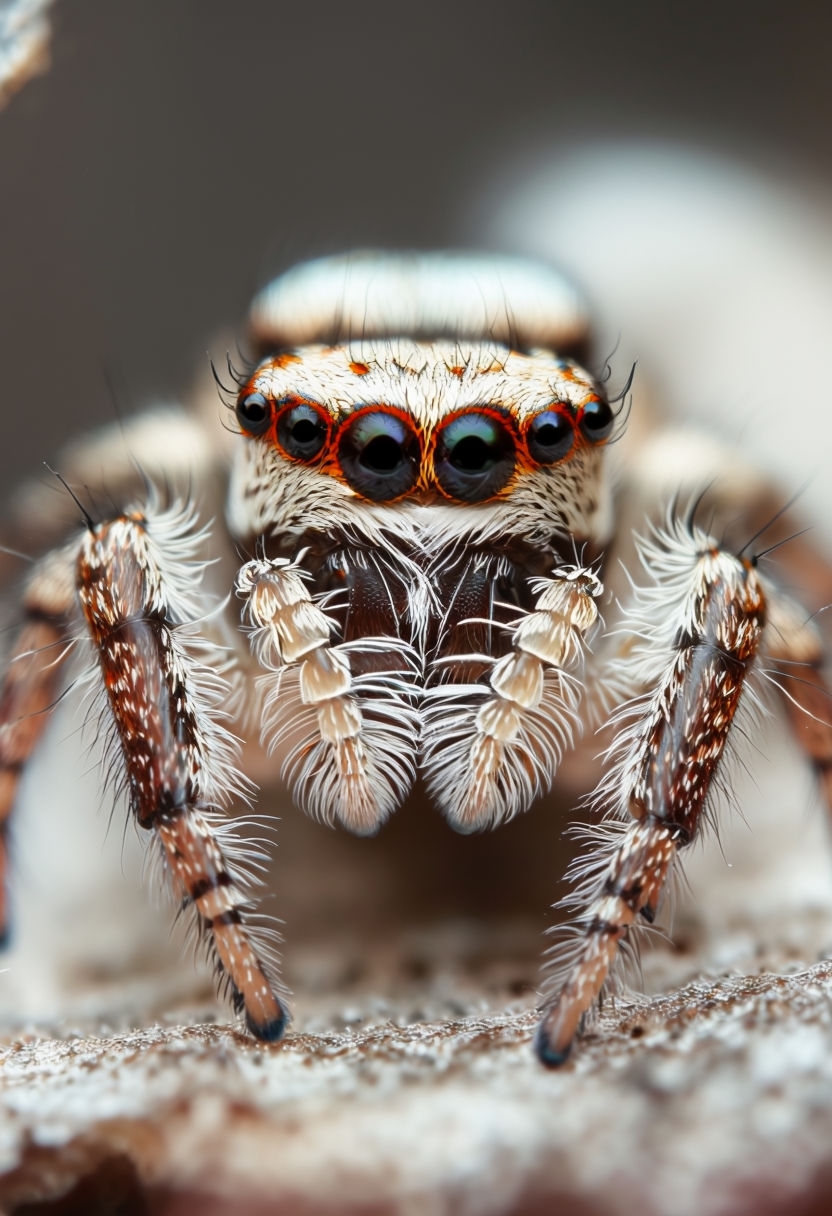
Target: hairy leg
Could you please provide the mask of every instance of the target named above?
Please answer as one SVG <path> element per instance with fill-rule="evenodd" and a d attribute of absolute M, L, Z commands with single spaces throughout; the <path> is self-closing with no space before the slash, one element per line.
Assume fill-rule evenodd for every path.
<path fill-rule="evenodd" d="M 606 844 L 596 861 L 583 868 L 581 886 L 565 903 L 580 910 L 571 940 L 554 949 L 549 984 L 535 1047 L 544 1065 L 556 1066 L 564 1062 L 589 1013 L 596 1004 L 621 947 L 640 918 L 652 923 L 676 853 L 691 842 L 701 826 L 711 788 L 742 699 L 747 696 L 745 682 L 761 646 L 767 603 L 753 562 L 734 557 L 701 531 L 678 524 L 642 547 L 642 558 L 655 583 L 638 594 L 629 611 L 630 642 L 625 683 L 651 692 L 624 705 L 597 800 L 609 813 Z"/>
<path fill-rule="evenodd" d="M 66 550 L 57 550 L 37 562 L 26 584 L 22 601 L 22 622 L 12 647 L 0 692 L 0 939 L 5 940 L 8 932 L 8 913 L 6 895 L 8 876 L 7 838 L 22 773 L 41 736 L 59 692 L 60 678 L 73 645 L 71 633 L 76 607 L 71 554 Z"/>
<path fill-rule="evenodd" d="M 769 608 L 769 624 L 765 638 L 765 658 L 771 661 L 769 674 L 782 696 L 783 704 L 797 743 L 812 763 L 818 776 L 829 813 L 832 818 L 832 693 L 823 672 L 828 657 L 820 629 L 805 609 L 777 588 L 766 585 Z"/>
<path fill-rule="evenodd" d="M 196 630 L 205 609 L 198 596 L 201 565 L 194 557 L 202 540 L 188 511 L 176 508 L 163 513 L 131 511 L 86 531 L 80 544 L 77 565 L 78 596 L 95 652 L 113 726 L 111 766 L 126 790 L 138 826 L 155 833 L 164 863 L 183 906 L 194 910 L 198 932 L 213 954 L 220 974 L 228 981 L 236 1010 L 244 1013 L 248 1028 L 258 1039 L 273 1040 L 281 1037 L 288 1018 L 285 997 L 272 956 L 274 931 L 257 918 L 252 897 L 260 854 L 234 835 L 223 813 L 232 800 L 247 797 L 248 785 L 235 766 L 238 745 L 223 725 L 229 686 L 221 673 L 224 656 Z"/>

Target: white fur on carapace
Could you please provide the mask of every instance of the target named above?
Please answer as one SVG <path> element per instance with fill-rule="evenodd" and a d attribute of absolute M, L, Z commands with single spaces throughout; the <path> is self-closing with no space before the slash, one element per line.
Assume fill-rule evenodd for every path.
<path fill-rule="evenodd" d="M 368 251 L 318 259 L 294 268 L 273 281 L 254 300 L 250 321 L 256 340 L 275 349 L 322 343 L 350 342 L 354 339 L 402 335 L 493 341 L 516 346 L 566 350 L 586 336 L 588 320 L 585 304 L 574 287 L 551 267 L 522 259 L 455 252 L 427 254 L 380 254 Z"/>
<path fill-rule="evenodd" d="M 392 536 L 431 555 L 457 541 L 470 545 L 491 543 L 502 537 L 520 536 L 532 542 L 549 543 L 554 535 L 605 542 L 611 530 L 611 506 L 601 446 L 581 442 L 563 461 L 529 470 L 518 469 L 505 493 L 483 504 L 455 504 L 433 494 L 428 502 L 416 495 L 388 505 L 366 501 L 339 476 L 283 457 L 269 442 L 243 437 L 236 448 L 226 515 L 233 535 L 287 538 L 311 530 L 345 529 L 373 545 L 384 548 Z M 249 381 L 249 388 L 277 401 L 292 394 L 320 405 L 335 424 L 367 404 L 383 404 L 408 414 L 426 438 L 442 419 L 460 410 L 485 406 L 506 410 L 519 425 L 556 402 L 576 412 L 580 404 L 598 391 L 596 382 L 573 362 L 549 353 L 520 354 L 490 342 L 418 343 L 408 338 L 353 343 L 344 347 L 304 349 L 283 366 L 276 360 L 264 363 Z M 367 372 L 357 376 L 351 364 L 367 366 Z"/>

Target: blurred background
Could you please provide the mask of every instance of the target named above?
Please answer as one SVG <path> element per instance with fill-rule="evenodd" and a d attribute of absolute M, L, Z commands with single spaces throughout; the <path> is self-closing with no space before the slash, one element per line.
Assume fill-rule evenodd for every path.
<path fill-rule="evenodd" d="M 215 332 L 239 324 L 253 289 L 278 268 L 312 253 L 358 245 L 519 247 L 560 262 L 577 275 L 599 307 L 604 342 L 621 345 L 620 373 L 633 350 L 676 408 L 688 410 L 685 387 L 722 416 L 730 393 L 729 439 L 753 430 L 754 364 L 800 347 L 800 359 L 817 355 L 820 375 L 806 392 L 780 367 L 766 370 L 776 461 L 786 435 L 815 460 L 819 435 L 794 424 L 798 398 L 828 417 L 825 339 L 830 318 L 829 229 L 832 9 L 816 3 L 674 6 L 533 0 L 400 4 L 371 0 L 301 4 L 246 0 L 231 5 L 209 0 L 74 0 L 53 6 L 52 67 L 16 94 L 0 116 L 0 365 L 2 369 L 0 476 L 5 487 L 47 459 L 78 429 L 121 412 L 182 393 Z"/>
<path fill-rule="evenodd" d="M 41 465 L 81 430 L 151 403 L 181 398 L 207 367 L 206 347 L 218 333 L 232 345 L 253 290 L 280 268 L 312 254 L 357 246 L 469 246 L 521 252 L 558 262 L 579 280 L 598 312 L 599 366 L 611 351 L 615 387 L 638 359 L 633 420 L 647 399 L 708 430 L 795 492 L 828 549 L 832 536 L 832 394 L 828 369 L 832 328 L 832 6 L 813 0 L 681 4 L 616 0 L 306 0 L 55 0 L 49 69 L 20 88 L 0 111 L 0 498 L 31 472 L 55 487 Z M 286 919 L 286 976 L 298 995 L 298 1030 L 424 1019 L 533 1003 L 548 905 L 559 892 L 561 833 L 574 812 L 543 807 L 492 835 L 462 839 L 424 808 L 407 805 L 374 841 L 326 831 L 284 807 L 279 831 L 273 911 Z M 207 971 L 195 975 L 178 939 L 169 940 L 170 912 L 148 913 L 138 836 L 100 807 L 99 775 L 75 700 L 66 699 L 27 778 L 15 823 L 14 946 L 1 962 L 0 1030 L 34 1017 L 53 1027 L 66 1012 L 115 1027 L 162 1015 L 186 1022 L 227 1016 Z M 702 973 L 784 967 L 830 953 L 830 854 L 808 769 L 782 728 L 749 743 L 749 774 L 732 783 L 740 814 L 691 861 L 670 948 L 645 956 L 645 987 L 663 991 Z M 683 1167 L 660 1174 L 682 1196 L 690 1161 L 722 1157 L 723 1122 L 709 1116 L 710 1138 L 691 1146 L 663 1105 L 660 1120 L 622 1119 L 642 1147 L 633 1168 L 649 1179 L 658 1172 L 647 1145 L 672 1141 Z M 772 1147 L 758 1174 L 796 1176 L 802 1157 L 776 1107 L 778 1090 L 766 1065 L 769 1098 L 756 1113 Z M 386 947 L 368 951 L 369 930 L 388 923 L 397 901 L 420 915 Z M 796 1076 L 812 1074 L 814 1056 L 782 1037 L 774 1054 Z M 575 1178 L 612 1179 L 605 1156 L 596 1156 Z M 13 0 L 0 0 L 0 68 L 5 13 Z M 443 1107 L 438 1106 L 432 1135 L 444 1135 Z M 649 1073 L 624 1081 L 648 1092 Z"/>
<path fill-rule="evenodd" d="M 150 403 L 180 398 L 207 367 L 206 347 L 218 333 L 238 334 L 252 291 L 280 268 L 312 254 L 357 246 L 494 248 L 553 259 L 578 279 L 598 311 L 599 365 L 612 350 L 613 385 L 621 385 L 636 358 L 635 407 L 648 397 L 677 417 L 704 427 L 795 491 L 823 537 L 832 504 L 832 398 L 827 367 L 832 326 L 832 72 L 832 8 L 815 3 L 674 6 L 533 0 L 392 4 L 387 0 L 291 4 L 270 1 L 56 0 L 52 14 L 51 67 L 16 93 L 0 113 L 0 481 L 4 493 L 31 472 L 55 486 L 40 464 L 83 429 Z M 362 866 L 380 876 L 399 833 L 408 846 L 406 870 L 389 871 L 390 894 L 412 874 L 413 899 L 434 912 L 466 873 L 482 866 L 481 895 L 458 890 L 457 906 L 472 916 L 488 908 L 507 871 L 525 877 L 536 919 L 522 992 L 531 992 L 557 864 L 552 859 L 565 819 L 528 816 L 493 837 L 460 840 L 436 818 L 404 810 L 376 841 L 356 841 L 287 815 L 281 826 L 281 893 L 294 882 L 297 898 L 328 912 L 287 843 L 287 832 L 306 832 L 310 848 L 329 851 L 348 901 Z M 55 821 L 19 844 L 21 884 L 40 891 L 44 940 L 54 941 L 56 922 L 77 926 L 78 907 L 92 889 L 85 870 L 73 867 L 65 911 L 55 912 L 43 895 L 66 884 L 68 849 L 78 850 L 78 817 L 66 811 L 67 789 L 95 812 L 98 774 L 83 754 L 89 795 L 56 764 L 33 804 L 51 807 Z M 809 833 L 779 813 L 785 801 L 804 808 L 812 799 L 806 768 L 783 741 L 760 781 L 788 847 L 798 836 L 805 849 L 794 865 L 794 889 L 825 907 L 830 888 L 820 815 Z M 86 853 L 112 884 L 107 906 L 133 916 L 123 901 L 121 830 L 111 831 L 103 857 L 100 819 L 92 816 Z M 755 834 L 723 835 L 725 857 L 774 857 L 783 899 L 782 847 L 771 849 L 754 806 Z M 105 924 L 125 971 L 133 969 L 115 913 Z M 57 724 L 52 742 L 78 754 L 68 726 Z M 280 894 L 293 941 L 310 910 L 292 917 Z M 755 904 L 734 877 L 734 907 Z M 54 878 L 41 852 L 44 831 L 52 843 Z M 712 894 L 706 908 L 716 924 L 724 910 Z M 89 951 L 93 931 L 73 935 Z"/>

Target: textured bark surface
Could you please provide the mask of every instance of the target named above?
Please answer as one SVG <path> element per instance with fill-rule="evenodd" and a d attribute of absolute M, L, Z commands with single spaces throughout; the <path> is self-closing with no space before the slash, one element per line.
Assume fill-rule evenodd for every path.
<path fill-rule="evenodd" d="M 139 980 L 79 974 L 65 996 L 67 1014 L 19 1026 L 7 1004 L 0 1069 L 0 1206 L 11 1212 L 313 1213 L 541 1213 L 551 1211 L 669 1216 L 828 1211 L 832 1185 L 832 963 L 815 961 L 832 943 L 832 913 L 819 892 L 827 866 L 810 831 L 804 850 L 773 856 L 744 877 L 717 866 L 715 879 L 696 872 L 695 886 L 712 881 L 707 900 L 678 909 L 674 948 L 662 942 L 643 957 L 643 985 L 667 995 L 616 1002 L 563 1070 L 546 1073 L 531 1055 L 539 926 L 524 919 L 448 921 L 393 933 L 347 930 L 290 949 L 290 978 L 296 991 L 297 1027 L 280 1046 L 264 1048 L 236 1031 L 210 996 L 210 981 L 177 964 Z"/>
<path fill-rule="evenodd" d="M 659 1214 L 804 1211 L 832 1194 L 829 1146 L 832 1142 L 832 965 L 823 963 L 795 973 L 699 980 L 641 1007 L 626 1004 L 603 1020 L 574 1063 L 555 1075 L 540 1070 L 529 1051 L 534 1012 L 479 1013 L 402 1026 L 386 1021 L 330 1033 L 293 1035 L 280 1047 L 264 1049 L 224 1026 L 158 1026 L 131 1032 L 62 1037 L 12 1038 L 2 1058 L 2 1197 L 6 1207 L 67 1195 L 62 1211 L 163 1211 L 262 1212 L 318 1211 L 543 1212 L 560 1200 L 571 1211 Z"/>

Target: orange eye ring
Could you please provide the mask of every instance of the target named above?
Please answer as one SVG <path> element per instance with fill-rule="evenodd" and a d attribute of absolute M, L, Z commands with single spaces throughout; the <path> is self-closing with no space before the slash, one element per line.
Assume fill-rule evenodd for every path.
<path fill-rule="evenodd" d="M 337 458 L 342 475 L 352 489 L 365 498 L 375 502 L 390 502 L 406 494 L 415 487 L 419 479 L 423 453 L 421 440 L 413 420 L 408 414 L 383 405 L 368 405 L 350 414 L 339 427 L 337 437 Z"/>
<path fill-rule="evenodd" d="M 270 429 L 272 422 L 272 402 L 266 395 L 256 389 L 252 391 L 244 391 L 239 395 L 236 407 L 236 415 L 242 429 L 245 434 L 256 437 L 264 434 Z"/>
<path fill-rule="evenodd" d="M 510 418 L 497 410 L 481 407 L 462 410 L 445 419 L 435 432 L 433 451 L 433 462 L 435 477 L 441 491 L 449 498 L 468 503 L 482 502 L 494 497 L 508 484 L 514 474 L 517 454 L 517 439 Z"/>
<path fill-rule="evenodd" d="M 282 453 L 291 460 L 309 464 L 319 461 L 323 456 L 331 437 L 332 423 L 326 411 L 318 404 L 296 396 L 286 396 L 276 401 L 275 441 Z"/>
<path fill-rule="evenodd" d="M 571 414 L 560 403 L 554 402 L 551 406 L 530 418 L 524 426 L 524 436 L 530 457 L 537 465 L 550 465 L 558 463 L 566 457 L 574 446 L 576 435 L 575 423 Z"/>
<path fill-rule="evenodd" d="M 611 406 L 604 398 L 592 398 L 583 404 L 578 419 L 578 425 L 583 435 L 592 443 L 600 443 L 607 439 L 612 431 L 615 420 L 615 416 Z"/>

